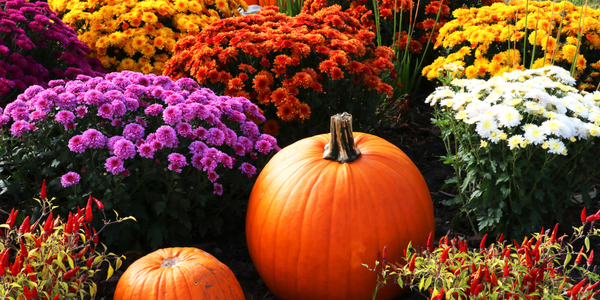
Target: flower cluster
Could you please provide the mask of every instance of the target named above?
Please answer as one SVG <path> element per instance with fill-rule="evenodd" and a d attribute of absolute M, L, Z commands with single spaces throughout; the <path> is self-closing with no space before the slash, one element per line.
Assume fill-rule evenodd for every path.
<path fill-rule="evenodd" d="M 132 70 L 137 72 L 161 74 L 164 69 L 164 64 L 171 55 L 175 44 L 177 40 L 186 36 L 198 34 L 202 28 L 218 20 L 222 17 L 229 17 L 233 15 L 240 15 L 238 8 L 247 9 L 246 2 L 238 0 L 208 0 L 204 1 L 172 0 L 148 1 L 112 1 L 100 0 L 90 1 L 68 0 L 49 0 L 50 7 L 60 15 L 64 22 L 78 31 L 79 39 L 87 44 L 92 50 L 93 55 L 98 58 L 106 69 L 111 71 Z"/>
<path fill-rule="evenodd" d="M 86 59 L 86 55 L 90 53 L 90 48 L 78 40 L 75 32 L 63 23 L 49 7 L 47 3 L 41 2 L 34 3 L 23 0 L 0 0 L 0 100 L 0 106 L 4 107 L 9 102 L 15 99 L 17 94 L 21 93 L 28 87 L 34 85 L 45 85 L 52 79 L 73 79 L 80 74 L 95 76 L 105 73 L 98 61 L 94 59 Z"/>
<path fill-rule="evenodd" d="M 438 69 L 448 63 L 455 62 L 465 67 L 466 78 L 489 78 L 514 69 L 535 68 L 551 65 L 555 65 L 572 70 L 571 74 L 579 81 L 579 90 L 589 90 L 596 87 L 600 73 L 600 60 L 595 49 L 600 48 L 600 33 L 593 24 L 598 23 L 599 11 L 586 6 L 578 7 L 567 1 L 560 2 L 544 1 L 537 2 L 513 1 L 508 4 L 496 3 L 489 7 L 457 9 L 453 13 L 455 19 L 441 28 L 435 47 L 442 46 L 450 51 L 450 55 L 440 57 L 421 72 L 431 81 L 438 76 Z"/>
<path fill-rule="evenodd" d="M 447 86 L 439 88 L 425 100 L 432 106 L 437 104 L 450 110 L 456 119 L 473 125 L 477 134 L 482 138 L 482 147 L 486 147 L 489 143 L 506 143 L 510 150 L 524 148 L 529 145 L 540 147 L 552 154 L 567 155 L 566 143 L 583 140 L 600 135 L 600 91 L 583 95 L 571 86 L 576 82 L 565 69 L 553 66 L 548 66 L 542 68 L 522 71 L 518 70 L 495 77 L 487 81 L 472 79 L 454 79 L 450 85 L 460 88 L 458 92 Z"/>
<path fill-rule="evenodd" d="M 195 216 L 204 212 L 200 209 L 190 210 L 192 204 L 205 206 L 208 196 L 215 200 L 233 198 L 240 187 L 246 188 L 250 177 L 254 176 L 267 156 L 279 150 L 276 139 L 268 134 L 261 134 L 257 125 L 265 119 L 255 104 L 242 97 L 217 96 L 210 89 L 202 88 L 193 80 L 186 77 L 174 82 L 166 76 L 123 71 L 108 74 L 103 77 L 78 76 L 76 80 L 67 82 L 60 80 L 51 81 L 48 89 L 33 85 L 5 108 L 0 116 L 4 146 L 14 150 L 4 156 L 7 168 L 16 172 L 28 169 L 24 165 L 32 164 L 44 174 L 56 174 L 50 185 L 58 195 L 70 199 L 69 205 L 76 205 L 79 193 L 103 193 L 108 204 L 132 213 L 137 219 L 147 221 L 152 213 L 165 214 L 177 219 L 186 226 L 191 226 L 190 219 L 198 217 L 200 224 L 210 218 Z M 11 190 L 29 183 L 21 182 L 30 179 L 38 173 L 25 173 L 22 177 L 5 179 Z M 33 153 L 48 153 L 48 155 L 34 155 L 34 161 L 22 159 L 17 149 L 27 149 Z M 139 208 L 137 203 L 147 203 L 147 208 Z M 129 198 L 137 204 L 132 209 Z M 169 210 L 165 209 L 166 202 L 169 201 Z"/>
<path fill-rule="evenodd" d="M 590 237 L 597 237 L 600 233 L 599 229 L 594 227 L 594 222 L 600 218 L 600 212 L 586 218 L 594 221 L 586 220 L 585 208 L 582 214 L 583 225 L 576 229 L 570 239 L 565 235 L 558 235 L 559 228 L 558 224 L 551 230 L 543 230 L 526 238 L 520 243 L 515 240 L 511 243 L 506 241 L 502 233 L 496 242 L 486 242 L 487 235 L 484 236 L 477 247 L 470 249 L 466 240 L 460 239 L 457 234 L 453 239 L 446 236 L 440 238 L 438 245 L 434 248 L 433 235 L 430 234 L 426 247 L 415 249 L 409 245 L 405 252 L 405 264 L 376 261 L 376 268 L 381 262 L 385 267 L 379 272 L 376 292 L 388 283 L 397 283 L 402 287 L 407 287 L 429 296 L 431 300 L 452 299 L 486 299 L 492 295 L 497 299 L 594 299 L 600 292 L 598 286 L 600 282 L 594 263 L 594 251 L 590 244 Z M 580 251 L 574 250 L 574 244 L 583 242 Z M 586 231 L 587 224 L 592 224 Z"/>
<path fill-rule="evenodd" d="M 177 44 L 174 56 L 167 63 L 165 74 L 175 79 L 188 76 L 197 79 L 199 83 L 229 95 L 247 97 L 261 105 L 269 119 L 278 118 L 283 121 L 310 121 L 306 124 L 314 129 L 328 123 L 329 116 L 342 111 L 352 111 L 354 116 L 365 109 L 364 117 L 378 101 L 378 94 L 392 95 L 392 87 L 382 80 L 386 70 L 391 70 L 393 53 L 389 47 L 375 47 L 372 42 L 374 34 L 361 25 L 358 20 L 341 11 L 338 6 L 331 6 L 312 15 L 302 14 L 295 17 L 290 17 L 278 12 L 277 6 L 264 8 L 257 14 L 221 20 L 207 27 L 197 36 L 183 39 Z M 365 121 L 361 114 L 357 119 Z"/>
<path fill-rule="evenodd" d="M 115 221 L 106 220 L 103 203 L 89 195 L 87 206 L 83 209 L 78 209 L 76 213 L 70 212 L 66 220 L 62 219 L 57 215 L 53 215 L 52 200 L 45 197 L 45 181 L 43 182 L 41 199 L 34 199 L 41 204 L 42 215 L 33 224 L 33 219 L 29 215 L 25 216 L 21 224 L 17 225 L 16 220 L 21 218 L 18 211 L 13 208 L 7 220 L 0 231 L 0 275 L 3 279 L 0 285 L 0 294 L 9 299 L 81 299 L 88 297 L 94 298 L 97 288 L 92 279 L 97 271 L 110 260 L 116 260 L 116 269 L 119 268 L 123 257 L 119 257 L 102 249 L 96 229 L 92 227 L 93 215 L 93 206 L 97 207 L 104 216 L 104 225 L 99 231 L 103 230 L 108 225 L 121 222 L 132 217 L 119 218 Z M 115 269 L 111 264 L 110 269 Z M 110 271 L 109 278 L 113 275 Z"/>
<path fill-rule="evenodd" d="M 455 198 L 444 203 L 451 205 L 460 204 L 464 213 L 469 217 L 474 232 L 485 231 L 509 232 L 518 238 L 541 226 L 545 220 L 560 220 L 564 210 L 573 203 L 569 200 L 573 193 L 580 192 L 587 194 L 589 180 L 600 172 L 597 167 L 600 163 L 595 157 L 600 149 L 597 142 L 600 132 L 600 92 L 580 93 L 573 87 L 575 81 L 566 70 L 556 66 L 550 66 L 522 71 L 518 70 L 485 81 L 478 79 L 456 79 L 454 73 L 463 70 L 461 66 L 446 66 L 441 71 L 453 73 L 439 80 L 452 79 L 449 86 L 438 87 L 426 100 L 435 110 L 433 121 L 441 130 L 448 154 L 442 158 L 455 168 L 455 178 L 451 179 L 458 192 Z"/>

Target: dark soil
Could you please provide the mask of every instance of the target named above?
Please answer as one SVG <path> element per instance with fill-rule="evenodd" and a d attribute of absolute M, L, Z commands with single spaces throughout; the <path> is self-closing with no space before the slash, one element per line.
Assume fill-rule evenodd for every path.
<path fill-rule="evenodd" d="M 451 166 L 443 164 L 439 157 L 446 154 L 439 130 L 430 123 L 432 109 L 420 101 L 412 101 L 410 110 L 392 124 L 374 133 L 397 146 L 409 156 L 421 172 L 430 190 L 435 210 L 435 236 L 440 237 L 447 234 L 452 236 L 458 234 L 466 239 L 473 248 L 479 244 L 481 236 L 475 236 L 469 229 L 466 220 L 458 218 L 453 222 L 460 208 L 444 206 L 441 202 L 453 198 L 450 190 L 441 190 L 445 180 L 453 176 L 453 170 Z M 247 250 L 244 231 L 215 237 L 210 241 L 190 246 L 199 248 L 210 253 L 230 268 L 236 276 L 248 300 L 273 300 L 277 299 L 260 278 L 253 265 Z M 133 252 L 124 253 L 127 257 L 125 264 L 108 282 L 98 280 L 99 293 L 97 299 L 111 299 L 120 275 L 130 263 L 141 257 L 145 253 Z M 580 225 L 579 216 L 582 206 L 568 210 L 560 230 L 568 234 L 572 232 L 571 227 Z M 421 295 L 415 292 L 408 291 L 394 300 L 407 299 L 427 299 Z M 600 208 L 600 203 L 597 197 L 588 212 L 597 212 Z M 591 243 L 596 253 L 600 254 L 600 240 L 596 239 Z M 598 255 L 593 263 L 600 264 L 600 255 Z M 595 183 L 600 184 L 600 180 L 595 179 Z M 99 277 L 106 278 L 103 273 Z"/>

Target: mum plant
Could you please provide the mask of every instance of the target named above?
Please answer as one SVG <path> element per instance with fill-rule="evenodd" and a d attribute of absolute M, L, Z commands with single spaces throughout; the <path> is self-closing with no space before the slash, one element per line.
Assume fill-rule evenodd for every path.
<path fill-rule="evenodd" d="M 578 7 L 567 1 L 558 2 L 548 1 L 522 1 L 512 1 L 508 4 L 496 3 L 488 7 L 456 9 L 453 13 L 454 19 L 441 28 L 435 47 L 443 46 L 450 54 L 438 58 L 430 65 L 423 68 L 422 72 L 430 81 L 438 77 L 438 70 L 448 63 L 455 63 L 465 67 L 464 73 L 467 78 L 481 78 L 486 79 L 515 69 L 538 68 L 550 65 L 560 66 L 570 71 L 571 76 L 578 80 L 578 90 L 592 90 L 599 84 L 600 67 L 600 58 L 596 49 L 600 47 L 600 34 L 592 24 L 598 23 L 599 11 L 586 6 Z"/>
<path fill-rule="evenodd" d="M 383 263 L 383 269 L 378 272 L 377 286 L 374 296 L 384 286 L 392 284 L 418 291 L 429 296 L 431 300 L 445 299 L 594 299 L 599 293 L 600 276 L 594 263 L 594 250 L 590 250 L 591 238 L 600 238 L 600 229 L 594 226 L 600 218 L 600 211 L 593 215 L 587 216 L 584 208 L 581 217 L 583 225 L 574 229 L 574 233 L 571 237 L 558 235 L 558 223 L 553 230 L 542 230 L 519 243 L 515 240 L 511 243 L 505 240 L 502 234 L 496 243 L 486 242 L 487 235 L 483 237 L 478 248 L 470 249 L 466 241 L 456 236 L 452 239 L 447 236 L 442 237 L 435 248 L 431 233 L 426 248 L 409 246 L 405 251 L 404 264 L 385 262 L 385 247 L 383 261 L 376 261 L 376 266 Z M 573 246 L 581 244 L 580 251 Z"/>
<path fill-rule="evenodd" d="M 83 299 L 88 296 L 93 299 L 98 288 L 92 278 L 104 265 L 108 265 L 107 281 L 113 274 L 120 266 L 124 257 L 106 251 L 106 246 L 99 242 L 98 234 L 109 225 L 132 219 L 131 217 L 108 220 L 102 202 L 90 196 L 85 208 L 78 208 L 76 213 L 69 212 L 68 218 L 62 218 L 58 215 L 53 215 L 55 207 L 53 204 L 54 198 L 50 199 L 46 197 L 45 180 L 42 188 L 41 199 L 34 199 L 40 204 L 38 217 L 34 220 L 33 214 L 24 218 L 13 208 L 6 222 L 0 226 L 0 275 L 2 279 L 0 286 L 0 294 L 7 299 Z M 98 232 L 91 226 L 94 219 L 93 206 L 103 214 L 103 224 Z M 22 219 L 21 225 L 17 225 L 17 219 Z"/>
<path fill-rule="evenodd" d="M 225 19 L 206 27 L 199 35 L 183 39 L 176 45 L 175 54 L 168 62 L 165 74 L 174 79 L 188 77 L 195 78 L 199 83 L 219 92 L 223 91 L 226 95 L 246 97 L 259 104 L 268 119 L 277 120 L 283 133 L 282 137 L 289 142 L 318 133 L 326 132 L 330 116 L 343 111 L 351 112 L 356 122 L 354 127 L 364 130 L 374 126 L 377 121 L 375 110 L 379 103 L 380 95 L 392 96 L 393 88 L 386 82 L 391 78 L 384 75 L 394 67 L 390 60 L 394 55 L 389 47 L 376 47 L 373 43 L 374 34 L 337 6 L 328 7 L 312 15 L 302 14 L 292 17 L 279 13 L 277 7 L 271 6 L 262 9 L 259 13 L 236 18 Z"/>
<path fill-rule="evenodd" d="M 92 193 L 102 195 L 106 207 L 129 212 L 139 221 L 113 230 L 107 228 L 105 238 L 108 244 L 118 243 L 121 247 L 155 247 L 168 243 L 172 244 L 204 234 L 209 230 L 221 230 L 224 216 L 230 216 L 229 225 L 246 202 L 252 183 L 251 178 L 266 161 L 268 155 L 279 149 L 274 137 L 260 133 L 257 123 L 265 121 L 256 105 L 241 97 L 218 96 L 187 77 L 174 82 L 167 77 L 125 71 L 108 74 L 104 77 L 79 76 L 77 80 L 66 82 L 59 80 L 51 81 L 49 89 L 38 86 L 30 87 L 5 109 L 0 117 L 2 126 L 0 148 L 3 153 L 2 193 L 19 200 L 30 195 L 27 191 L 34 190 L 42 178 L 51 178 L 48 188 L 56 194 L 62 209 L 70 209 L 83 204 L 80 199 Z"/>
<path fill-rule="evenodd" d="M 4 107 L 8 103 L 13 100 L 28 87 L 34 85 L 46 86 L 51 79 L 74 79 L 79 74 L 94 76 L 105 73 L 97 59 L 87 59 L 86 56 L 91 52 L 88 46 L 78 40 L 75 32 L 63 23 L 49 7 L 47 3 L 41 2 L 30 2 L 23 0 L 0 0 L 0 107 Z"/>
<path fill-rule="evenodd" d="M 583 191 L 584 203 L 589 204 L 589 180 L 600 173 L 598 155 L 600 149 L 598 138 L 600 131 L 600 92 L 580 93 L 573 87 L 575 81 L 566 70 L 555 66 L 523 71 L 517 70 L 485 81 L 476 79 L 454 79 L 446 86 L 438 87 L 425 101 L 434 107 L 434 124 L 440 128 L 448 154 L 442 158 L 454 167 L 455 177 L 448 182 L 457 189 L 457 196 L 445 204 L 460 204 L 463 213 L 467 215 L 475 232 L 484 231 L 510 232 L 515 237 L 523 236 L 542 226 L 544 221 L 560 219 L 564 210 L 572 204 L 570 197 L 574 192 Z M 447 79 L 461 71 L 447 67 Z"/>
<path fill-rule="evenodd" d="M 177 40 L 186 36 L 198 34 L 202 28 L 222 18 L 241 15 L 237 8 L 248 9 L 246 3 L 241 0 L 208 0 L 204 1 L 186 0 L 135 1 L 125 0 L 112 1 L 102 0 L 86 1 L 72 0 L 49 0 L 50 6 L 63 20 L 67 24 L 76 30 L 80 40 L 86 43 L 92 50 L 93 56 L 98 58 L 106 69 L 111 71 L 132 70 L 137 72 L 152 73 L 159 75 L 163 72 L 166 62 L 173 53 L 173 49 Z"/>

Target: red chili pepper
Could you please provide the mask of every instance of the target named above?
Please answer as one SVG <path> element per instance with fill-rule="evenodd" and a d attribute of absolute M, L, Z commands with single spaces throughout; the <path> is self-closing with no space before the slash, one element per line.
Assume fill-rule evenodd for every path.
<path fill-rule="evenodd" d="M 0 251 L 0 276 L 2 276 L 6 273 L 6 269 L 8 266 L 8 258 L 9 260 L 8 254 L 9 248 L 5 248 L 1 253 Z"/>
<path fill-rule="evenodd" d="M 56 296 L 51 299 L 53 300 L 58 300 L 60 296 L 60 294 L 56 294 L 58 295 L 54 295 Z"/>
<path fill-rule="evenodd" d="M 102 211 L 104 210 L 104 206 L 103 203 L 98 200 L 99 199 L 93 198 L 94 201 L 98 207 L 98 209 Z"/>
<path fill-rule="evenodd" d="M 529 268 L 533 267 L 533 263 L 532 261 L 531 254 L 528 248 L 525 248 L 525 254 L 527 266 L 527 268 Z"/>
<path fill-rule="evenodd" d="M 498 285 L 498 280 L 496 275 L 495 272 L 490 272 L 491 279 L 491 283 L 493 287 L 499 286 Z"/>
<path fill-rule="evenodd" d="M 87 223 L 91 223 L 93 219 L 92 206 L 92 201 L 93 203 L 92 196 L 90 195 L 86 206 L 85 213 L 85 219 Z"/>
<path fill-rule="evenodd" d="M 584 223 L 586 222 L 586 208 L 584 207 L 581 213 L 581 222 Z"/>
<path fill-rule="evenodd" d="M 46 182 L 44 178 L 41 190 L 41 199 L 43 200 L 47 199 L 46 190 Z"/>
<path fill-rule="evenodd" d="M 414 271 L 415 267 L 415 265 L 416 253 L 414 253 L 411 258 L 409 264 L 409 271 L 412 272 Z"/>
<path fill-rule="evenodd" d="M 28 290 L 30 289 L 25 285 L 23 287 L 23 292 L 25 296 L 26 300 L 30 300 L 36 298 L 37 298 L 37 288 L 34 287 L 32 290 Z"/>
<path fill-rule="evenodd" d="M 77 256 L 80 260 L 85 254 L 88 251 L 89 247 L 90 246 L 87 246 L 85 247 L 81 250 L 80 251 L 77 255 Z"/>
<path fill-rule="evenodd" d="M 25 245 L 23 241 L 23 239 L 21 239 L 20 242 L 20 256 L 23 256 L 21 257 L 26 258 L 28 255 L 28 250 Z"/>
<path fill-rule="evenodd" d="M 444 263 L 446 262 L 449 256 L 448 254 L 450 249 L 452 248 L 448 247 L 442 252 L 440 259 L 441 262 Z"/>
<path fill-rule="evenodd" d="M 582 246 L 580 252 L 579 252 L 577 257 L 575 261 L 575 263 L 576 265 L 580 263 L 581 261 L 582 253 L 583 255 L 584 246 Z"/>
<path fill-rule="evenodd" d="M 92 228 L 93 232 L 93 241 L 96 245 L 98 242 L 98 236 L 96 231 L 95 228 Z"/>
<path fill-rule="evenodd" d="M 86 234 L 84 234 L 86 241 L 90 240 L 91 238 L 91 233 L 86 224 L 84 224 L 84 233 Z"/>
<path fill-rule="evenodd" d="M 598 220 L 600 220 L 600 214 L 593 214 L 595 215 L 591 215 L 586 218 L 586 221 L 590 222 L 594 222 Z"/>
<path fill-rule="evenodd" d="M 53 229 L 54 224 L 53 215 L 51 211 L 44 225 L 44 232 L 46 235 L 50 235 Z"/>
<path fill-rule="evenodd" d="M 23 262 L 21 260 L 21 256 L 16 256 L 16 258 L 12 265 L 10 269 L 12 277 L 13 276 L 17 276 L 17 275 L 20 271 L 22 267 Z"/>
<path fill-rule="evenodd" d="M 433 252 L 433 232 L 434 231 L 430 232 L 428 238 L 427 237 L 426 247 L 427 249 L 430 253 Z"/>
<path fill-rule="evenodd" d="M 36 274 L 33 270 L 30 264 L 28 264 L 25 268 L 25 274 L 29 276 L 29 279 L 32 281 L 36 281 Z M 32 274 L 33 275 L 28 275 L 28 274 Z"/>
<path fill-rule="evenodd" d="M 73 216 L 71 212 L 69 212 L 68 220 L 66 226 L 64 230 L 64 232 L 68 234 L 73 232 Z"/>
<path fill-rule="evenodd" d="M 11 212 L 8 219 L 7 219 L 6 223 L 11 229 L 14 224 L 16 219 L 17 213 L 18 215 L 18 210 L 16 211 L 15 212 L 14 207 L 11 211 Z"/>
<path fill-rule="evenodd" d="M 485 243 L 487 236 L 487 234 L 485 234 L 480 243 L 480 249 L 485 248 L 486 248 Z"/>
<path fill-rule="evenodd" d="M 501 244 L 504 242 L 504 237 L 502 232 L 498 240 L 498 243 Z"/>
<path fill-rule="evenodd" d="M 592 264 L 594 256 L 594 250 L 591 250 L 590 254 L 587 261 L 587 262 L 588 267 L 591 263 Z"/>
<path fill-rule="evenodd" d="M 91 256 L 86 263 L 86 265 L 89 269 L 92 266 L 95 256 Z"/>
<path fill-rule="evenodd" d="M 74 277 L 77 272 L 78 271 L 80 267 L 78 265 L 77 267 L 73 269 L 68 271 L 65 273 L 64 274 L 62 278 L 63 280 L 67 281 Z"/>
<path fill-rule="evenodd" d="M 555 243 L 556 242 L 556 238 L 558 226 L 559 224 L 557 223 L 554 228 L 552 233 L 550 241 L 551 243 Z M 585 208 L 584 209 L 585 211 Z"/>
<path fill-rule="evenodd" d="M 509 274 L 510 269 L 509 268 L 509 264 L 507 260 L 505 260 L 505 263 L 503 273 L 503 278 L 506 278 Z"/>
<path fill-rule="evenodd" d="M 595 284 L 587 286 L 585 290 L 588 291 L 590 291 L 597 287 L 600 282 L 600 281 L 596 282 Z"/>
<path fill-rule="evenodd" d="M 19 232 L 22 233 L 26 233 L 30 232 L 30 221 L 29 216 L 27 216 L 19 228 Z"/>
<path fill-rule="evenodd" d="M 577 295 L 584 284 L 586 282 L 587 278 L 584 278 L 584 279 L 572 288 L 568 293 L 569 296 L 573 296 Z"/>

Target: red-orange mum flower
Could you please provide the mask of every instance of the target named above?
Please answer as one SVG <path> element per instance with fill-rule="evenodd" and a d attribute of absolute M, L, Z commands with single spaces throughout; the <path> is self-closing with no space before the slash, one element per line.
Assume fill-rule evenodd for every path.
<path fill-rule="evenodd" d="M 311 113 L 311 111 L 309 105 L 305 103 L 303 103 L 299 105 L 298 110 L 298 114 L 299 118 L 303 121 L 309 118 Z"/>
<path fill-rule="evenodd" d="M 239 64 L 238 67 L 240 70 L 244 70 L 250 72 L 248 73 L 254 74 L 257 70 L 253 67 L 247 64 Z"/>
<path fill-rule="evenodd" d="M 294 118 L 294 113 L 295 111 L 292 105 L 288 103 L 284 103 L 284 104 L 278 107 L 277 115 L 281 120 L 286 121 L 292 121 Z"/>
<path fill-rule="evenodd" d="M 311 88 L 315 90 L 316 91 L 317 91 L 321 92 L 322 90 L 322 85 L 316 81 L 311 84 Z"/>
<path fill-rule="evenodd" d="M 280 128 L 280 127 L 276 120 L 272 119 L 270 119 L 266 121 L 263 126 L 263 132 L 272 136 L 275 137 L 278 135 Z"/>
<path fill-rule="evenodd" d="M 292 63 L 292 59 L 289 56 L 285 55 L 279 55 L 275 57 L 274 64 L 275 67 L 282 67 L 290 65 Z"/>
<path fill-rule="evenodd" d="M 218 81 L 220 77 L 219 71 L 215 70 L 217 69 L 213 69 L 209 71 L 207 75 L 208 75 L 209 79 L 214 83 Z"/>
<path fill-rule="evenodd" d="M 270 64 L 269 60 L 265 57 L 263 57 L 260 62 L 260 66 L 261 65 L 265 67 L 269 67 L 270 65 Z"/>
<path fill-rule="evenodd" d="M 331 60 L 326 60 L 322 62 L 321 62 L 319 66 L 319 70 L 322 72 L 326 73 L 329 72 L 330 69 L 334 67 L 337 67 L 337 63 Z"/>
<path fill-rule="evenodd" d="M 347 72 L 351 74 L 361 74 L 362 72 L 363 66 L 362 68 L 362 63 L 361 63 L 357 61 L 350 61 L 346 67 L 347 68 Z"/>
<path fill-rule="evenodd" d="M 235 77 L 228 82 L 228 88 L 236 91 L 240 90 L 245 86 L 243 82 L 239 77 Z"/>
<path fill-rule="evenodd" d="M 284 88 L 277 88 L 276 90 L 271 93 L 271 102 L 275 103 L 276 106 L 280 106 L 285 100 L 288 94 L 286 89 Z"/>
<path fill-rule="evenodd" d="M 313 81 L 311 76 L 307 73 L 303 72 L 298 72 L 293 78 L 294 86 L 298 86 L 300 85 L 306 88 L 310 87 L 310 86 L 312 82 Z"/>
<path fill-rule="evenodd" d="M 232 47 L 229 47 L 224 49 L 220 52 L 218 56 L 220 63 L 226 64 L 227 63 L 232 60 L 237 60 L 238 51 L 236 48 Z"/>
<path fill-rule="evenodd" d="M 261 92 L 265 92 L 269 90 L 269 81 L 267 76 L 263 75 L 258 75 L 254 77 L 253 82 L 253 89 L 260 93 Z"/>
<path fill-rule="evenodd" d="M 331 78 L 334 80 L 338 80 L 344 77 L 344 73 L 343 72 L 340 68 L 336 67 L 332 67 L 334 68 L 331 68 L 330 73 L 329 72 Z"/>
<path fill-rule="evenodd" d="M 330 59 L 336 63 L 341 66 L 345 66 L 348 62 L 347 54 L 346 56 L 345 53 L 336 53 L 336 54 L 330 57 Z"/>

